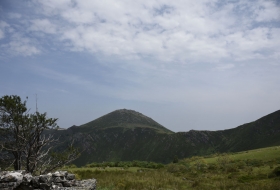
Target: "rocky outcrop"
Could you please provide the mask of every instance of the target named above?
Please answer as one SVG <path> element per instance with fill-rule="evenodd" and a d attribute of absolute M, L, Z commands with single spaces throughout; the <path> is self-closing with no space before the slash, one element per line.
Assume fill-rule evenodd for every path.
<path fill-rule="evenodd" d="M 26 171 L 20 170 L 22 171 L 4 171 L 0 172 L 0 189 L 3 190 L 96 190 L 96 179 L 82 180 L 76 180 L 74 174 L 71 174 L 66 171 L 58 171 L 56 172 L 38 176 L 33 176 L 29 173 L 24 172 Z"/>

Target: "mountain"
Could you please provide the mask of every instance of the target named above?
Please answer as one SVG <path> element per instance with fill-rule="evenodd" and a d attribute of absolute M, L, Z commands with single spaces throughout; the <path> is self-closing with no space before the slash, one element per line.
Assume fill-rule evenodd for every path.
<path fill-rule="evenodd" d="M 134 129 L 138 127 L 143 128 L 148 128 L 153 129 L 158 132 L 161 133 L 173 133 L 172 131 L 164 127 L 152 119 L 140 113 L 133 110 L 121 109 L 112 112 L 90 122 L 80 126 L 80 128 L 89 129 L 100 129 L 115 128 Z"/>
<path fill-rule="evenodd" d="M 223 131 L 224 139 L 221 146 L 221 151 L 231 151 L 233 152 L 258 148 L 266 147 L 271 146 L 280 145 L 280 109 L 279 111 L 274 112 L 259 119 L 253 122 L 242 125 L 236 128 L 231 129 Z"/>
<path fill-rule="evenodd" d="M 62 143 L 57 149 L 62 149 L 74 138 L 75 145 L 84 150 L 81 155 L 74 163 L 79 166 L 94 162 L 111 161 L 118 161 L 141 160 L 152 161 L 166 163 L 172 161 L 175 155 L 182 158 L 198 155 L 205 155 L 220 152 L 234 152 L 270 146 L 280 145 L 280 111 L 274 112 L 255 121 L 232 129 L 216 131 L 199 131 L 193 130 L 186 132 L 181 132 L 175 133 L 164 127 L 150 118 L 138 112 L 131 110 L 122 109 L 114 111 L 97 119 L 80 126 L 74 126 L 62 131 L 56 131 L 55 134 L 59 136 Z"/>

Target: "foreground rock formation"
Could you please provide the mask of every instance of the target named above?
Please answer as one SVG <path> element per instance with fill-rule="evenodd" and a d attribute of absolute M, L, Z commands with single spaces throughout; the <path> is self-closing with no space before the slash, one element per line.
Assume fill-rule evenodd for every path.
<path fill-rule="evenodd" d="M 46 175 L 33 176 L 29 173 L 24 172 L 26 171 L 20 170 L 22 171 L 4 171 L 0 172 L 0 189 L 3 190 L 59 190 L 96 190 L 96 179 L 82 180 L 76 180 L 74 174 L 71 174 L 66 171 L 58 171 L 54 173 L 50 173 Z"/>

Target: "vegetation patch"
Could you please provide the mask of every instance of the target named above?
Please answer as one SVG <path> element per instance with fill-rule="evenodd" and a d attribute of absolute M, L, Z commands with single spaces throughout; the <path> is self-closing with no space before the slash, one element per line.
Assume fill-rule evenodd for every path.
<path fill-rule="evenodd" d="M 74 167 L 72 168 L 68 167 L 69 172 L 77 174 L 81 179 L 96 178 L 98 182 L 98 189 L 104 190 L 121 190 L 125 189 L 130 190 L 141 190 L 145 189 L 150 190 L 182 190 L 187 189 L 212 190 L 217 189 L 264 190 L 279 189 L 280 182 L 279 177 L 280 165 L 275 162 L 275 156 L 270 161 L 267 157 L 274 147 L 270 147 L 262 150 L 263 152 L 264 159 L 260 156 L 256 159 L 251 159 L 251 154 L 254 154 L 255 150 L 247 153 L 237 153 L 243 156 L 242 154 L 247 154 L 249 158 L 239 159 L 234 159 L 233 154 L 218 154 L 205 157 L 193 157 L 180 160 L 176 163 L 170 163 L 158 168 L 156 167 L 133 167 L 141 163 L 143 164 L 140 166 L 147 166 L 149 162 L 142 162 L 138 161 L 128 162 L 120 162 L 120 166 L 116 167 L 112 167 L 107 162 L 88 164 L 87 167 L 81 168 Z M 272 162 L 273 164 L 273 168 L 269 167 Z"/>

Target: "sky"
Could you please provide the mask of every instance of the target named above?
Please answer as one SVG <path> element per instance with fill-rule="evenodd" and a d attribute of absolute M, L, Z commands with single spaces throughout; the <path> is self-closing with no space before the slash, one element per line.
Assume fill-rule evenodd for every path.
<path fill-rule="evenodd" d="M 38 111 L 47 113 L 49 117 L 59 118 L 58 125 L 63 128 L 86 123 L 115 110 L 124 108 L 137 111 L 153 119 L 172 131 L 207 130 L 222 130 L 236 127 L 245 123 L 251 122 L 280 109 L 280 0 L 174 0 L 136 0 L 132 1 L 124 0 L 22 0 L 0 0 L 0 96 L 9 95 L 19 95 L 23 100 L 28 97 L 27 107 L 36 112 L 36 96 Z"/>

